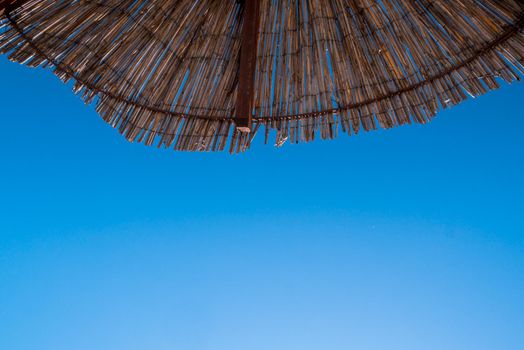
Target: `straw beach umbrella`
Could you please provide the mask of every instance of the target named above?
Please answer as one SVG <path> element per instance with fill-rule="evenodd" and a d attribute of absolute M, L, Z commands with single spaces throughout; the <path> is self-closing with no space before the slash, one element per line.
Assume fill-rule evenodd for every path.
<path fill-rule="evenodd" d="M 268 142 L 280 145 L 286 141 L 295 143 L 336 137 L 341 132 L 349 134 L 413 123 L 427 123 L 440 110 L 495 89 L 504 81 L 509 83 L 520 79 L 524 71 L 524 2 L 520 0 L 117 0 L 0 0 L 0 51 L 12 60 L 33 67 L 50 67 L 63 82 L 74 81 L 73 90 L 88 103 L 95 102 L 97 113 L 130 141 L 189 151 L 218 150 L 245 151 L 258 132 Z"/>

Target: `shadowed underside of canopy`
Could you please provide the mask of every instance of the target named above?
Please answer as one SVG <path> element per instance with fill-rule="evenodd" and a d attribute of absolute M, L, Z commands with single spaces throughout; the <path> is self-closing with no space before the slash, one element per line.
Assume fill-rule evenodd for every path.
<path fill-rule="evenodd" d="M 245 58 L 245 34 L 246 2 L 254 0 L 78 0 L 74 1 L 28 0 L 0 0 L 0 52 L 9 55 L 9 59 L 34 67 L 51 67 L 62 81 L 74 80 L 74 90 L 88 103 L 96 101 L 96 111 L 130 141 L 192 151 L 229 149 L 234 152 L 246 150 L 257 132 L 264 132 L 266 142 L 273 137 L 278 146 L 287 140 L 294 142 L 334 138 L 340 130 L 349 134 L 412 123 L 426 123 L 440 110 L 499 87 L 500 81 L 512 82 L 520 79 L 524 71 L 524 3 L 517 0 L 257 0 L 258 20 L 252 76 L 253 95 L 249 102 L 250 132 L 241 132 L 235 126 L 240 119 L 237 100 L 244 90 L 241 58 Z"/>

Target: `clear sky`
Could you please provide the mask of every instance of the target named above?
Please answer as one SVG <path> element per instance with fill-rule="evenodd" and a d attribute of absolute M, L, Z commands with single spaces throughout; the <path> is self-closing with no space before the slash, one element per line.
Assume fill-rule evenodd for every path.
<path fill-rule="evenodd" d="M 226 153 L 179 153 L 128 143 L 47 70 L 25 68 L 0 57 L 1 144 L 0 148 L 0 350 L 463 350 L 524 349 L 524 110 L 524 84 L 514 84 L 441 113 L 431 124 L 410 126 L 300 145 L 285 145 L 282 149 L 256 144 L 248 153 L 232 156 Z"/>

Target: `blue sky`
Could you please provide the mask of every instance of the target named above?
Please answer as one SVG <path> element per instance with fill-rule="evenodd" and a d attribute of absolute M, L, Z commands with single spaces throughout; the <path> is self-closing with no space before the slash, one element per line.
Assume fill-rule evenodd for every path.
<path fill-rule="evenodd" d="M 243 155 L 180 153 L 128 143 L 47 70 L 25 68 L 0 57 L 2 117 L 0 191 L 0 349 L 19 350 L 173 350 L 317 350 L 321 349 L 396 350 L 461 350 L 524 349 L 524 180 L 524 139 L 523 84 L 514 84 L 441 113 L 429 126 L 416 125 L 327 141 L 280 148 L 258 145 Z"/>

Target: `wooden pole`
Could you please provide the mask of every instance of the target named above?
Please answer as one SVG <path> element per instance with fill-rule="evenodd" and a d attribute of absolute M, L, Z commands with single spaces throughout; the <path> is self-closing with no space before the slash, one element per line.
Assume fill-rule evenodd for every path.
<path fill-rule="evenodd" d="M 253 105 L 255 88 L 254 84 L 258 44 L 258 36 L 260 20 L 260 0 L 244 0 L 244 7 L 243 24 L 241 38 L 241 44 L 238 91 L 237 96 L 236 115 L 235 122 L 237 129 L 242 132 L 250 132 L 252 124 Z"/>

